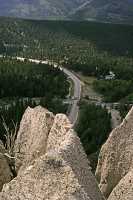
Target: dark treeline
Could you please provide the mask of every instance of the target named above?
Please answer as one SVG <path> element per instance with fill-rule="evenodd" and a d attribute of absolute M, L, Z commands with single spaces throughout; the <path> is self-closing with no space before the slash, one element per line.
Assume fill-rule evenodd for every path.
<path fill-rule="evenodd" d="M 73 70 L 78 72 L 82 72 L 84 76 L 93 76 L 97 77 L 98 80 L 94 82 L 94 89 L 105 97 L 104 100 L 110 102 L 114 102 L 123 99 L 127 100 L 128 98 L 124 98 L 130 95 L 130 101 L 132 100 L 133 102 L 133 87 L 132 89 L 133 81 L 133 63 L 132 59 L 127 59 L 111 57 L 107 56 L 102 58 L 94 57 L 89 59 L 88 64 L 83 64 L 75 63 L 67 64 L 67 67 Z M 114 72 L 115 76 L 114 80 L 106 80 L 106 76 L 107 76 L 111 73 L 109 72 Z"/>
<path fill-rule="evenodd" d="M 110 122 L 111 117 L 110 114 L 108 114 L 107 110 L 99 106 L 97 106 L 93 104 L 87 104 L 86 102 L 82 102 L 80 109 L 79 123 L 78 124 L 76 128 L 78 134 L 84 147 L 86 152 L 88 155 L 97 151 L 106 140 L 107 139 L 111 129 L 111 120 Z"/>
<path fill-rule="evenodd" d="M 107 75 L 108 75 L 110 71 L 113 71 L 115 74 L 115 78 L 118 79 L 128 80 L 133 78 L 133 60 L 131 59 L 119 57 L 118 58 L 107 55 L 106 56 L 98 55 L 100 56 L 95 56 L 88 58 L 88 60 L 84 63 L 71 62 L 65 65 L 67 67 L 73 70 L 78 72 L 79 71 L 83 73 L 85 75 L 92 76 L 96 76 L 98 79 L 103 78 Z"/>
<path fill-rule="evenodd" d="M 120 80 L 116 79 L 118 80 L 102 80 L 98 81 L 100 80 L 94 82 L 94 89 L 98 92 L 104 95 L 104 100 L 107 102 L 117 102 L 123 99 L 124 99 L 124 96 L 126 101 L 127 97 L 129 94 L 133 94 L 133 79 L 132 81 L 128 80 L 130 81 L 124 80 Z"/>
<path fill-rule="evenodd" d="M 15 100 L 13 103 L 9 104 L 6 106 L 0 108 L 0 132 L 1 130 L 0 137 L 0 141 L 1 139 L 4 143 L 6 140 L 5 135 L 6 137 L 7 132 L 4 126 L 4 122 L 5 122 L 9 131 L 9 132 L 14 131 L 14 123 L 19 129 L 19 124 L 23 114 L 25 110 L 28 106 L 33 107 L 37 104 L 36 103 L 30 100 L 23 101 L 18 99 L 19 100 Z"/>
<path fill-rule="evenodd" d="M 102 145 L 107 139 L 111 130 L 111 115 L 109 114 L 108 113 L 106 109 L 99 106 L 97 106 L 94 104 L 89 104 L 85 102 L 81 102 L 80 108 L 80 112 L 79 119 L 78 123 L 76 127 L 76 130 L 80 138 L 84 148 L 89 158 L 90 158 L 92 169 L 95 170 L 96 165 L 99 151 Z"/>
<path fill-rule="evenodd" d="M 20 20 L 16 19 L 0 18 L 0 52 L 1 54 L 26 57 L 30 57 L 42 59 L 44 60 L 47 59 L 55 61 L 60 64 L 64 65 L 76 71 L 80 71 L 86 75 L 96 76 L 99 80 L 99 84 L 105 84 L 102 79 L 112 71 L 116 74 L 115 79 L 126 80 L 132 80 L 133 74 L 133 27 L 131 26 L 98 23 L 92 22 L 80 22 L 48 21 Z M 121 97 L 125 98 L 128 94 L 124 92 L 121 93 L 120 97 L 118 97 L 114 94 L 108 97 L 108 93 L 102 92 L 103 95 L 105 95 L 105 99 L 109 99 L 112 101 L 118 101 Z M 101 92 L 101 89 L 97 88 L 97 91 Z M 34 91 L 32 91 L 30 95 L 33 96 Z M 109 84 L 107 81 L 107 90 Z M 128 91 L 125 87 L 124 91 Z M 122 83 L 121 88 L 124 87 Z M 21 93 L 25 93 L 22 90 Z M 111 83 L 110 88 L 112 85 L 112 81 Z M 36 92 L 38 94 L 37 90 Z"/>
<path fill-rule="evenodd" d="M 62 112 L 60 113 L 66 113 L 67 109 L 67 105 L 63 105 L 63 101 L 69 91 L 69 83 L 65 75 L 59 68 L 55 68 L 49 65 L 43 64 L 37 64 L 31 63 L 25 60 L 25 62 L 21 62 L 17 60 L 8 57 L 4 58 L 0 58 L 0 139 L 5 140 L 4 135 L 6 132 L 3 126 L 3 119 L 4 119 L 10 131 L 14 128 L 12 120 L 15 124 L 18 123 L 18 127 L 23 114 L 28 105 L 29 106 L 33 107 L 39 104 L 40 105 L 47 108 L 54 113 Z M 33 96 L 35 100 L 33 102 Z M 23 100 L 28 98 L 28 100 Z M 39 98 L 39 103 L 37 102 Z M 3 104 L 4 101 L 4 106 Z"/>
<path fill-rule="evenodd" d="M 14 99 L 14 101 L 6 106 L 2 107 L 1 105 L 0 110 L 0 141 L 1 139 L 4 143 L 6 139 L 5 136 L 7 133 L 3 124 L 3 122 L 5 122 L 9 131 L 14 131 L 14 124 L 18 126 L 16 127 L 19 128 L 19 125 L 23 115 L 27 107 L 30 106 L 31 108 L 35 108 L 33 107 L 40 105 L 44 107 L 49 108 L 49 110 L 56 114 L 56 113 L 60 112 L 61 113 L 65 113 L 67 110 L 67 106 L 64 106 L 61 100 L 57 99 L 51 99 L 43 98 L 38 101 L 39 100 L 34 100 L 29 98 L 27 99 Z"/>
<path fill-rule="evenodd" d="M 38 58 L 43 60 L 47 59 L 52 60 L 73 70 L 82 72 L 85 75 L 92 76 L 96 76 L 98 80 L 94 84 L 95 89 L 104 95 L 106 101 L 116 101 L 125 98 L 129 95 L 129 100 L 133 97 L 131 88 L 133 77 L 133 26 L 128 26 L 87 22 L 74 22 L 52 21 L 17 20 L 17 19 L 0 18 L 0 54 L 27 57 Z M 68 92 L 68 83 L 65 76 L 58 69 L 52 69 L 47 66 L 43 67 L 42 65 L 35 66 L 33 71 L 33 64 L 26 63 L 22 66 L 18 67 L 13 67 L 20 64 L 18 61 L 10 61 L 13 62 L 12 67 L 4 67 L 8 64 L 0 64 L 4 66 L 0 72 L 0 93 L 0 97 L 17 96 L 21 97 L 25 96 L 32 97 L 37 96 L 44 97 L 42 104 L 51 110 L 57 112 L 60 108 L 63 109 L 61 100 Z M 110 117 L 105 109 L 91 105 L 82 104 L 81 107 L 81 113 L 77 130 L 87 154 L 96 152 L 108 136 L 110 128 Z M 115 80 L 107 81 L 105 80 L 105 76 L 109 74 L 111 70 L 115 75 Z"/>
<path fill-rule="evenodd" d="M 94 53 L 96 53 L 96 49 L 100 51 L 100 52 L 105 51 L 110 54 L 124 56 L 133 56 L 133 47 L 132 43 L 133 39 L 133 27 L 129 25 L 118 25 L 101 23 L 91 22 L 58 21 L 21 20 L 15 19 L 4 18 L 0 18 L 0 43 L 2 44 L 4 43 L 4 49 L 2 45 L 1 49 L 5 51 L 9 54 L 16 53 L 22 53 L 27 56 L 29 55 L 37 58 L 44 57 L 63 60 L 65 56 L 71 59 L 75 59 L 81 60 Z"/>
<path fill-rule="evenodd" d="M 118 109 L 120 113 L 122 119 L 124 119 L 128 113 L 132 106 L 130 104 L 126 104 L 122 103 L 118 106 Z"/>
<path fill-rule="evenodd" d="M 51 96 L 52 98 L 56 97 L 63 98 L 68 94 L 69 84 L 67 81 L 67 77 L 65 76 L 63 72 L 61 72 L 59 68 L 55 68 L 51 66 L 44 64 L 36 64 L 25 61 L 24 63 L 13 59 L 4 58 L 3 60 L 1 57 L 0 62 L 0 98 L 7 97 L 42 97 Z"/>
<path fill-rule="evenodd" d="M 110 56 L 107 56 L 103 57 L 93 57 L 88 60 L 88 63 L 84 64 L 76 63 L 72 63 L 65 65 L 69 68 L 77 72 L 82 72 L 83 75 L 88 76 L 93 76 L 97 77 L 98 80 L 94 82 L 94 88 L 97 92 L 101 93 L 104 97 L 104 100 L 110 102 L 114 102 L 123 99 L 127 100 L 128 98 L 124 98 L 129 95 L 132 96 L 132 102 L 133 100 L 133 86 L 132 88 L 133 82 L 133 61 L 132 59 L 128 59 L 118 58 Z M 106 76 L 108 76 L 110 72 L 114 72 L 115 76 L 114 80 L 106 80 Z"/>

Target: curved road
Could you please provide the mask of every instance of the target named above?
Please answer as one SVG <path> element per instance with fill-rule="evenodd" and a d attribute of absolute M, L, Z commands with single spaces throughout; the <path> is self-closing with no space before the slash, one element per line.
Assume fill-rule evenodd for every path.
<path fill-rule="evenodd" d="M 75 125 L 76 122 L 78 117 L 79 109 L 78 103 L 81 97 L 81 82 L 79 78 L 72 73 L 72 72 L 65 68 L 61 67 L 60 68 L 68 77 L 68 78 L 72 80 L 74 84 L 74 93 L 72 99 L 72 103 L 70 111 L 68 115 L 69 118 L 72 124 Z M 55 64 L 49 61 L 45 61 L 33 59 L 27 59 L 31 62 L 37 63 L 37 64 L 39 63 L 46 64 L 50 63 L 48 64 L 53 64 L 55 68 L 56 66 L 57 68 L 57 64 Z M 19 60 L 24 61 L 25 59 L 26 58 L 18 57 L 16 58 Z"/>
<path fill-rule="evenodd" d="M 65 68 L 62 68 L 63 72 L 72 80 L 74 84 L 74 88 L 73 101 L 70 112 L 68 117 L 69 117 L 70 120 L 73 125 L 76 123 L 78 117 L 79 109 L 78 103 L 81 97 L 81 81 L 77 78 L 79 77 L 77 77 L 70 71 Z"/>

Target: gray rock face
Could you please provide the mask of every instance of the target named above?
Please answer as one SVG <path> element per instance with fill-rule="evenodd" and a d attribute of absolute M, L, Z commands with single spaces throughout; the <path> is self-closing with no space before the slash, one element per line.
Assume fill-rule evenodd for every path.
<path fill-rule="evenodd" d="M 15 146 L 16 170 L 17 172 L 22 166 L 22 170 L 31 163 L 37 158 L 42 155 L 45 154 L 46 150 L 46 146 L 48 135 L 53 123 L 54 116 L 52 113 L 45 109 L 39 106 L 34 109 L 28 108 L 23 116 L 20 126 L 20 130 L 19 130 Z"/>
<path fill-rule="evenodd" d="M 113 190 L 108 199 L 109 200 L 132 200 L 133 198 L 133 168 L 125 177 L 121 179 L 121 180 L 118 184 Z"/>
<path fill-rule="evenodd" d="M 68 196 L 75 196 L 75 193 L 81 199 L 88 199 L 86 198 L 82 198 L 86 196 L 82 190 L 82 188 L 79 184 L 71 168 L 57 155 L 53 153 L 52 155 L 46 154 L 38 159 L 39 160 L 35 161 L 34 165 L 29 166 L 24 172 L 15 179 L 8 184 L 4 186 L 3 192 L 0 195 L 0 199 L 5 200 L 9 200 L 7 199 L 14 200 L 24 200 L 26 197 L 26 200 L 32 200 L 34 199 L 39 200 L 48 199 L 52 200 L 61 199 L 67 199 Z M 90 200 L 89 197 L 87 198 Z"/>
<path fill-rule="evenodd" d="M 10 182 L 12 178 L 12 174 L 10 169 L 9 164 L 4 154 L 6 153 L 6 150 L 5 150 L 3 145 L 1 141 L 0 144 L 0 191 L 1 191 L 4 184 L 9 182 L 9 180 Z"/>
<path fill-rule="evenodd" d="M 5 200 L 34 200 L 32 199 L 39 200 L 98 200 L 103 200 L 103 198 L 97 184 L 95 178 L 92 174 L 86 156 L 80 143 L 80 141 L 73 129 L 70 127 L 72 126 L 66 116 L 62 114 L 57 114 L 55 117 L 49 112 L 47 110 L 40 107 L 36 107 L 35 109 L 28 108 L 25 113 L 22 120 L 16 144 L 15 150 L 20 146 L 20 156 L 18 151 L 16 155 L 17 166 L 18 172 L 18 176 L 9 183 L 5 185 L 0 195 L 0 199 Z M 36 140 L 36 136 L 37 138 L 37 143 Z"/>
<path fill-rule="evenodd" d="M 98 191 L 97 184 L 95 179 L 91 172 L 86 154 L 85 154 L 79 139 L 73 129 L 71 129 L 71 125 L 69 121 L 65 115 L 61 115 L 59 114 L 55 116 L 55 118 L 54 123 L 50 132 L 47 144 L 47 152 L 58 152 L 58 153 L 67 163 L 72 169 L 74 173 L 77 178 L 79 183 L 84 189 L 87 195 L 92 199 L 96 199 L 100 200 L 101 199 L 101 195 Z"/>
<path fill-rule="evenodd" d="M 113 130 L 109 137 L 107 141 L 103 146 L 100 153 L 99 160 L 96 172 L 96 176 L 99 183 L 100 188 L 105 197 L 108 197 L 109 195 L 122 178 L 133 168 L 133 108 L 132 108 L 120 126 Z"/>

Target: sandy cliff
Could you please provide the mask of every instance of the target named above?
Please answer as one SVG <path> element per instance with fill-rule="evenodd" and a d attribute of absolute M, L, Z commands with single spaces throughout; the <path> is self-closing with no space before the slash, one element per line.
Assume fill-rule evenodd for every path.
<path fill-rule="evenodd" d="M 125 199 L 129 200 L 131 198 L 128 198 L 128 193 L 126 198 L 123 196 L 122 198 L 122 191 L 121 192 L 121 198 L 111 197 L 116 193 L 120 193 L 118 192 L 120 186 L 122 190 L 122 183 L 126 180 L 126 176 L 132 170 L 133 166 L 133 108 L 132 108 L 120 126 L 113 130 L 109 137 L 107 141 L 103 146 L 100 153 L 99 158 L 98 164 L 96 172 L 96 176 L 99 183 L 100 188 L 105 197 L 108 197 L 114 188 L 116 187 L 116 188 L 113 192 L 113 193 L 109 199 L 110 200 L 115 200 L 119 199 L 123 200 Z M 123 187 L 128 187 L 125 181 L 125 186 Z M 133 198 L 133 192 L 132 194 L 132 200 Z M 118 182 L 121 181 L 120 183 Z M 118 186 L 116 185 L 119 184 Z"/>
<path fill-rule="evenodd" d="M 83 149 L 79 139 L 74 131 L 71 127 L 71 124 L 66 116 L 62 114 L 58 114 L 55 116 L 47 110 L 41 107 L 37 107 L 34 109 L 28 108 L 25 113 L 22 119 L 15 146 L 16 168 L 18 174 L 16 178 L 9 183 L 5 184 L 1 193 L 0 194 L 0 200 L 60 200 L 103 200 L 103 197 L 99 189 L 96 181 L 94 176 L 92 175 L 86 155 Z"/>
<path fill-rule="evenodd" d="M 111 193 L 108 199 L 109 200 L 133 200 L 133 169 L 127 173 L 125 177 L 121 179 L 121 180 Z"/>

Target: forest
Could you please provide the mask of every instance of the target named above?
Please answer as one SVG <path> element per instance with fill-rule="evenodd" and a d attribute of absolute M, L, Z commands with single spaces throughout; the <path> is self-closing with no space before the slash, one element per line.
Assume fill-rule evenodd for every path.
<path fill-rule="evenodd" d="M 66 67 L 71 70 L 81 73 L 86 76 L 94 76 L 97 78 L 93 86 L 95 90 L 104 96 L 104 101 L 111 102 L 123 102 L 120 107 L 121 115 L 124 116 L 127 112 L 127 108 L 124 103 L 133 102 L 133 91 L 132 87 L 133 79 L 133 26 L 127 25 L 109 24 L 93 22 L 56 21 L 41 21 L 27 20 L 4 18 L 0 17 L 0 54 L 11 56 L 18 56 L 37 59 L 54 61 L 59 65 Z M 22 66 L 19 61 L 10 60 L 11 65 L 7 62 L 0 60 L 0 97 L 3 98 L 42 97 L 40 104 L 45 106 L 55 113 L 59 111 L 64 112 L 66 111 L 66 106 L 62 105 L 62 100 L 68 92 L 69 84 L 63 73 L 58 69 L 49 68 L 49 66 L 44 66 L 40 64 L 36 66 L 25 61 Z M 93 153 L 97 151 L 108 136 L 110 129 L 110 117 L 105 109 L 84 103 L 81 103 L 80 108 L 80 114 L 79 123 L 77 126 L 77 130 L 87 154 Z M 106 80 L 106 76 L 109 75 L 110 71 L 115 74 L 115 78 L 112 80 Z M 16 103 L 17 108 L 19 103 Z"/>
<path fill-rule="evenodd" d="M 101 106 L 97 106 L 94 104 L 88 104 L 87 102 L 83 101 L 82 100 L 80 107 L 80 111 L 79 118 L 78 122 L 76 126 L 76 130 L 80 138 L 84 148 L 89 158 L 90 158 L 90 155 L 93 154 L 98 155 L 100 149 L 103 144 L 107 139 L 111 130 L 111 115 L 107 112 L 106 108 L 102 108 Z M 95 162 L 94 160 L 90 163 L 93 164 L 98 161 L 97 160 L 97 158 Z M 93 170 L 96 167 L 92 166 Z"/>
<path fill-rule="evenodd" d="M 56 68 L 53 67 L 45 64 L 37 64 L 31 63 L 27 61 L 23 62 L 14 59 L 8 58 L 1 58 L 0 61 L 0 98 L 7 97 L 41 97 L 53 95 L 53 97 L 65 98 L 65 95 L 68 94 L 69 82 L 68 84 L 67 78 L 64 74 L 58 67 Z"/>
<path fill-rule="evenodd" d="M 43 60 L 48 59 L 66 67 L 77 72 L 81 72 L 86 75 L 91 76 L 96 76 L 98 80 L 94 85 L 94 89 L 101 93 L 105 96 L 105 100 L 110 101 L 118 101 L 122 98 L 126 98 L 130 94 L 132 95 L 133 92 L 130 86 L 133 78 L 133 31 L 133 26 L 127 25 L 107 24 L 103 23 L 91 22 L 58 21 L 43 21 L 27 20 L 4 18 L 0 17 L 0 54 L 17 56 L 38 58 Z M 111 70 L 115 75 L 115 80 L 105 82 L 105 76 L 109 74 Z M 109 88 L 113 88 L 114 85 L 114 88 L 110 94 L 107 92 Z M 119 86 L 120 90 L 120 95 L 116 95 Z M 125 85 L 124 83 L 128 81 L 130 82 Z M 104 88 L 101 87 L 105 84 Z M 31 90 L 31 96 L 33 95 Z"/>
<path fill-rule="evenodd" d="M 94 76 L 98 79 L 94 83 L 94 88 L 97 92 L 101 93 L 104 96 L 104 100 L 108 102 L 117 102 L 123 99 L 127 102 L 128 98 L 128 95 L 130 95 L 130 101 L 132 101 L 133 103 L 133 90 L 132 86 L 133 80 L 133 60 L 130 58 L 122 58 L 110 56 L 105 56 L 107 57 L 94 57 L 89 60 L 88 63 L 84 64 L 76 63 L 66 64 L 65 66 L 68 68 L 73 70 L 77 72 L 81 72 L 85 76 Z M 106 76 L 108 76 L 110 72 L 113 72 L 115 76 L 113 80 L 106 80 Z"/>
<path fill-rule="evenodd" d="M 19 124 L 23 114 L 27 106 L 35 107 L 37 105 L 41 105 L 48 108 L 51 111 L 55 113 L 61 112 L 64 113 L 67 111 L 67 105 L 63 105 L 63 101 L 69 93 L 69 83 L 66 76 L 64 74 L 59 68 L 55 68 L 52 66 L 45 64 L 39 64 L 31 63 L 28 61 L 23 62 L 7 57 L 5 58 L 0 58 L 0 129 L 1 133 L 0 135 L 0 139 L 4 139 L 3 137 L 5 133 L 3 125 L 3 118 L 10 130 L 12 127 L 12 122 Z"/>
<path fill-rule="evenodd" d="M 90 154 L 96 152 L 106 140 L 107 139 L 111 129 L 110 118 L 112 117 L 108 113 L 106 109 L 99 106 L 97 106 L 94 104 L 89 104 L 85 102 L 82 102 L 80 109 L 80 115 L 79 122 L 76 128 L 79 135 L 83 144 L 87 154 Z"/>
<path fill-rule="evenodd" d="M 133 27 L 129 25 L 118 25 L 101 23 L 91 22 L 57 21 L 40 21 L 15 19 L 5 18 L 0 17 L 0 22 L 0 52 L 4 52 L 8 54 L 16 54 L 28 56 L 37 58 L 47 58 L 51 60 L 53 59 L 59 61 L 77 61 L 80 63 L 88 61 L 90 57 L 104 56 L 108 54 L 108 55 L 132 57 L 133 53 L 133 48 L 132 44 L 133 38 Z"/>

